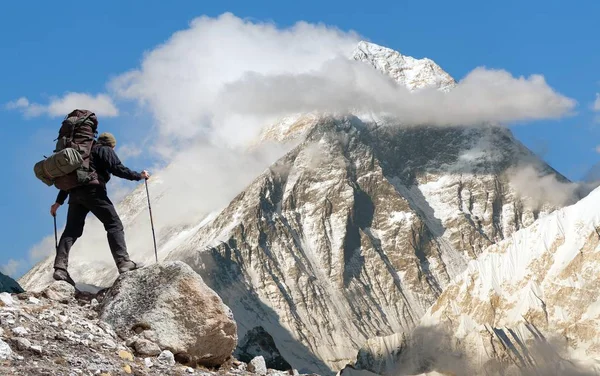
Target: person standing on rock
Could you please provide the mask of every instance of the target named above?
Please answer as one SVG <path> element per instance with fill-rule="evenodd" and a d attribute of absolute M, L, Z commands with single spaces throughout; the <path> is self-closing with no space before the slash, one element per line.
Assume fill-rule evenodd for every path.
<path fill-rule="evenodd" d="M 75 285 L 67 270 L 68 266 L 69 251 L 77 239 L 82 235 L 87 214 L 91 212 L 102 222 L 107 233 L 108 243 L 119 273 L 122 273 L 136 269 L 141 266 L 130 260 L 125 241 L 124 228 L 117 212 L 107 193 L 106 184 L 111 179 L 111 174 L 124 179 L 135 181 L 150 178 L 148 171 L 136 172 L 124 166 L 115 152 L 116 138 L 110 133 L 102 133 L 92 148 L 90 162 L 90 166 L 98 175 L 97 184 L 92 183 L 74 188 L 68 191 L 61 190 L 50 210 L 51 215 L 55 216 L 58 209 L 69 196 L 69 205 L 66 226 L 58 244 L 54 266 L 53 279 L 62 280 Z"/>

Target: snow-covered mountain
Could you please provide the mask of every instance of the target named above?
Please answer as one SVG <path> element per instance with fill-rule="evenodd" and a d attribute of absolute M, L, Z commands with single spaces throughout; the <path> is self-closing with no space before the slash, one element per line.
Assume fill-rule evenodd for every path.
<path fill-rule="evenodd" d="M 361 40 L 349 56 L 351 60 L 360 61 L 391 77 L 400 85 L 411 91 L 427 88 L 434 88 L 446 92 L 456 85 L 455 80 L 432 60 L 426 58 L 418 59 L 403 55 L 394 50 Z M 319 120 L 319 114 L 313 113 L 311 114 L 295 114 L 287 116 L 264 129 L 260 140 L 286 141 L 301 136 Z"/>
<path fill-rule="evenodd" d="M 415 371 L 468 374 L 537 375 L 600 375 L 600 283 L 598 277 L 600 266 L 600 214 L 597 209 L 600 204 L 600 187 L 589 195 L 573 205 L 559 210 L 514 233 L 506 239 L 489 247 L 475 260 L 469 262 L 467 269 L 449 285 L 423 317 L 418 327 L 411 333 L 402 333 L 370 339 L 359 352 L 353 368 L 348 368 L 348 374 L 353 374 L 355 368 L 380 374 L 411 374 Z"/>
<path fill-rule="evenodd" d="M 468 266 L 467 272 L 450 285 L 423 318 L 422 325 L 440 325 L 461 341 L 461 349 L 477 360 L 476 366 L 481 367 L 495 359 L 514 363 L 514 367 L 530 367 L 549 356 L 558 360 L 562 358 L 591 364 L 596 371 L 600 372 L 600 280 L 598 276 L 600 267 L 600 188 L 575 204 L 555 212 L 537 221 L 531 226 L 515 233 L 507 239 L 490 247 Z M 540 342 L 546 351 L 540 354 Z"/>
<path fill-rule="evenodd" d="M 405 127 L 388 118 L 372 122 L 363 117 L 306 114 L 292 116 L 266 129 L 264 139 L 275 140 L 297 139 L 297 146 L 262 173 L 223 209 L 212 213 L 181 212 L 190 219 L 185 226 L 163 224 L 158 234 L 160 258 L 187 261 L 234 311 L 241 341 L 247 345 L 244 335 L 260 327 L 270 335 L 283 359 L 295 368 L 323 373 L 339 370 L 356 357 L 357 351 L 370 338 L 411 331 L 456 276 L 467 270 L 467 264 L 490 246 L 507 238 L 555 209 L 551 205 L 528 206 L 511 182 L 508 170 L 527 164 L 543 174 L 566 180 L 519 143 L 506 128 L 487 126 L 469 128 L 451 127 Z M 430 86 L 449 91 L 455 81 L 432 61 L 414 59 L 382 47 L 361 42 L 351 57 L 381 70 L 412 90 Z M 118 205 L 132 249 L 150 234 L 143 185 Z M 74 249 L 71 272 L 78 281 L 99 285 L 111 284 L 116 276 L 114 266 L 80 259 Z M 166 178 L 167 172 L 150 181 L 154 210 L 161 211 L 182 188 Z M 52 257 L 33 267 L 19 282 L 27 289 L 43 286 L 51 277 Z M 93 238 L 104 242 L 101 230 Z"/>
<path fill-rule="evenodd" d="M 247 330 L 260 325 L 273 335 L 284 358 L 293 365 L 309 361 L 302 351 L 317 355 L 330 368 L 339 369 L 355 356 L 357 350 L 368 338 L 411 330 L 450 281 L 466 268 L 466 262 L 491 244 L 509 236 L 516 230 L 532 223 L 540 213 L 525 208 L 503 174 L 505 169 L 533 156 L 516 142 L 505 129 L 495 128 L 456 129 L 378 127 L 351 117 L 322 119 L 311 131 L 304 142 L 259 177 L 211 222 L 204 226 L 168 256 L 186 261 L 201 273 L 237 314 L 238 322 Z M 478 160 L 470 158 L 483 144 L 492 149 Z M 291 332 L 293 340 L 282 337 L 281 332 Z"/>
<path fill-rule="evenodd" d="M 400 84 L 412 91 L 420 89 L 434 87 L 446 92 L 456 85 L 455 81 L 452 77 L 433 61 L 427 58 L 421 59 L 416 59 L 409 56 L 405 56 L 394 50 L 374 44 L 362 41 L 358 45 L 351 55 L 352 60 L 361 61 L 367 63 L 376 69 L 390 76 Z"/>

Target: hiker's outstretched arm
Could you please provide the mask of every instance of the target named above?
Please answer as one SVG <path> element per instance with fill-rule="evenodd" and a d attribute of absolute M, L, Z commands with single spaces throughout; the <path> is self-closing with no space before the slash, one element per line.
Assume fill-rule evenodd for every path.
<path fill-rule="evenodd" d="M 128 168 L 124 166 L 112 148 L 105 147 L 100 150 L 100 156 L 105 162 L 109 172 L 118 177 L 129 180 L 133 180 L 137 181 L 142 179 L 142 175 L 140 173 L 133 171 Z"/>
<path fill-rule="evenodd" d="M 138 181 L 142 179 L 142 175 L 138 172 L 133 171 L 126 167 L 121 163 L 120 163 L 112 167 L 110 172 L 114 175 L 121 178 L 129 180 L 133 180 Z"/>

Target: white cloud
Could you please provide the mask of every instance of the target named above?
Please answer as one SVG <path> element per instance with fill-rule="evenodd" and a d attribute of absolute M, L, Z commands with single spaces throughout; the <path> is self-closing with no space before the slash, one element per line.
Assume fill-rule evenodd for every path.
<path fill-rule="evenodd" d="M 598 181 L 591 180 L 587 182 L 571 182 L 566 180 L 562 181 L 558 179 L 555 174 L 547 173 L 542 173 L 540 169 L 530 165 L 515 167 L 508 171 L 508 177 L 510 182 L 516 190 L 524 199 L 526 204 L 532 208 L 539 208 L 546 203 L 557 206 L 564 206 L 573 204 L 586 195 L 598 186 Z"/>
<path fill-rule="evenodd" d="M 593 105 L 593 110 L 599 112 L 600 112 L 600 95 L 598 92 L 596 95 L 596 99 Z"/>
<path fill-rule="evenodd" d="M 29 106 L 29 102 L 27 98 L 25 97 L 21 97 L 17 99 L 17 100 L 9 102 L 5 104 L 5 108 L 10 110 L 15 109 L 26 108 Z"/>
<path fill-rule="evenodd" d="M 246 115 L 264 114 L 271 115 L 315 110 L 341 112 L 365 112 L 386 113 L 405 123 L 412 124 L 445 125 L 473 125 L 485 123 L 505 123 L 563 117 L 575 107 L 575 101 L 555 92 L 540 75 L 516 78 L 506 71 L 478 68 L 471 72 L 448 93 L 433 89 L 411 92 L 406 88 L 398 85 L 388 77 L 359 62 L 341 59 L 326 62 L 319 70 L 308 73 L 264 76 L 251 73 L 237 82 L 229 83 L 221 93 L 218 106 L 227 114 L 235 112 Z"/>
<path fill-rule="evenodd" d="M 15 278 L 20 269 L 23 265 L 23 260 L 19 260 L 9 259 L 7 263 L 1 266 L 0 267 L 0 272 L 13 278 Z"/>
<path fill-rule="evenodd" d="M 569 113 L 577 103 L 553 90 L 545 81 L 543 76 L 514 77 L 506 71 L 477 68 L 464 78 L 449 94 L 427 89 L 413 94 L 366 64 L 347 59 L 360 39 L 354 32 L 344 32 L 334 28 L 301 22 L 290 28 L 281 29 L 271 24 L 245 21 L 228 13 L 216 18 L 201 17 L 193 21 L 188 29 L 175 33 L 169 40 L 146 55 L 140 68 L 126 73 L 113 80 L 108 86 L 120 97 L 135 100 L 154 114 L 163 145 L 187 143 L 191 140 L 205 139 L 217 144 L 244 145 L 254 138 L 266 124 L 282 116 L 309 111 L 389 113 L 406 122 L 445 125 L 470 125 L 486 122 L 517 122 L 561 117 Z M 167 146 L 165 154 L 172 152 Z"/>
<path fill-rule="evenodd" d="M 228 83 L 236 82 L 249 72 L 266 75 L 303 73 L 320 68 L 324 62 L 337 56 L 348 56 L 360 39 L 356 34 L 321 25 L 315 25 L 301 22 L 288 29 L 279 29 L 271 23 L 255 23 L 238 18 L 230 14 L 225 14 L 217 18 L 201 17 L 192 21 L 189 29 L 175 33 L 169 40 L 146 55 L 140 68 L 124 74 L 113 80 L 109 86 L 121 97 L 137 101 L 154 114 L 163 143 L 167 138 L 181 142 L 200 137 L 210 139 L 218 128 L 223 127 L 223 122 L 234 124 L 224 137 L 231 143 L 244 142 L 255 135 L 263 122 L 236 118 L 236 112 L 226 116 L 217 101 L 220 93 Z"/>
<path fill-rule="evenodd" d="M 108 117 L 113 117 L 118 116 L 119 112 L 112 99 L 107 94 L 98 94 L 95 96 L 84 93 L 69 92 L 62 97 L 52 97 L 47 105 L 32 103 L 26 98 L 22 97 L 5 105 L 6 109 L 13 109 L 22 111 L 26 117 L 35 117 L 45 115 L 52 117 L 61 117 L 66 115 L 73 110 L 77 108 L 81 108 L 90 110 L 94 112 L 99 116 Z"/>
<path fill-rule="evenodd" d="M 126 160 L 126 159 L 139 156 L 142 152 L 141 148 L 133 144 L 126 144 L 119 147 L 117 153 L 121 160 Z"/>

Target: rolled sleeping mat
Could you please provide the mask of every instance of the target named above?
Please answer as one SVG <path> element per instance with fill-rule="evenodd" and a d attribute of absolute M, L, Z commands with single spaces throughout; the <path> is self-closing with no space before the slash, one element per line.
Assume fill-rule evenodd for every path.
<path fill-rule="evenodd" d="M 80 153 L 76 150 L 72 148 L 65 148 L 55 153 L 49 157 L 41 161 L 37 162 L 34 166 L 34 172 L 37 178 L 49 186 L 53 185 L 55 178 L 64 176 L 80 168 L 83 164 L 83 159 Z"/>

